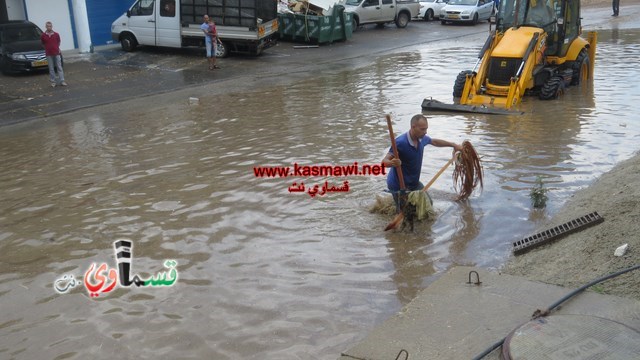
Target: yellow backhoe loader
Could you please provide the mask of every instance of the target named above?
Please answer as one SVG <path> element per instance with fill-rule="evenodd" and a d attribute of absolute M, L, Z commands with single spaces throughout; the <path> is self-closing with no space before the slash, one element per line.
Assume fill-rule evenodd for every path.
<path fill-rule="evenodd" d="M 596 32 L 589 32 L 586 41 L 581 35 L 580 0 L 502 0 L 496 15 L 496 29 L 491 32 L 480 52 L 474 70 L 467 70 L 459 73 L 454 84 L 453 93 L 454 98 L 459 98 L 459 104 L 446 104 L 430 99 L 425 99 L 422 104 L 423 110 L 475 112 L 500 114 L 517 112 L 517 106 L 525 95 L 536 95 L 543 100 L 556 99 L 569 85 L 579 85 L 592 78 L 593 74 L 597 36 Z"/>

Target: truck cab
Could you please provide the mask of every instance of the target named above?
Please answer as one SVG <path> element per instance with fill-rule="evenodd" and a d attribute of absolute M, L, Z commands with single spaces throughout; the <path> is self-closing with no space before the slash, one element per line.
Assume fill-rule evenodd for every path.
<path fill-rule="evenodd" d="M 133 51 L 139 45 L 177 47 L 181 47 L 180 22 L 175 10 L 176 0 L 165 0 L 157 1 L 163 5 L 156 8 L 156 0 L 137 0 L 130 8 L 127 12 L 118 18 L 112 25 L 112 36 L 115 32 L 119 35 L 117 39 L 121 44 L 124 51 Z M 173 11 L 166 11 L 164 7 L 168 7 L 171 2 L 173 5 Z"/>

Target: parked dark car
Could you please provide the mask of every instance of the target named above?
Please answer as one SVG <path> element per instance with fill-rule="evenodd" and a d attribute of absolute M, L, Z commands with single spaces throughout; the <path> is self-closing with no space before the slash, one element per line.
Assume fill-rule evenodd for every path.
<path fill-rule="evenodd" d="M 42 31 L 38 26 L 28 21 L 19 20 L 0 23 L 0 70 L 4 73 L 29 72 L 48 68 L 48 64 L 44 49 L 40 39 Z"/>

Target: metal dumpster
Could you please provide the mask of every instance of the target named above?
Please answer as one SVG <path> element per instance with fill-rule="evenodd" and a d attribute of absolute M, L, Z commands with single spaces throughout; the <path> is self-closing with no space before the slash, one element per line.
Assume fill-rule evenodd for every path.
<path fill-rule="evenodd" d="M 277 14 L 280 22 L 279 35 L 282 40 L 304 43 L 320 44 L 331 43 L 335 41 L 342 41 L 351 38 L 353 32 L 352 25 L 352 14 L 344 11 L 346 9 L 341 5 L 334 5 L 332 14 L 324 16 L 297 14 Z"/>

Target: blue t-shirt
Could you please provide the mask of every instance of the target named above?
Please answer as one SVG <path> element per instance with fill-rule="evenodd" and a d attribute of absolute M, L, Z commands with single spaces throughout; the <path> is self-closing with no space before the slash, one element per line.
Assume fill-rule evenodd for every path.
<path fill-rule="evenodd" d="M 201 24 L 201 25 L 200 29 L 204 31 L 205 33 L 205 42 L 211 44 L 212 42 L 212 38 L 209 34 L 209 24 L 205 22 L 206 23 Z"/>
<path fill-rule="evenodd" d="M 423 151 L 425 146 L 431 144 L 432 140 L 427 134 L 418 142 L 418 147 L 417 149 L 409 143 L 409 133 L 407 132 L 396 138 L 396 145 L 402 165 L 401 166 L 406 189 L 411 190 L 418 190 L 418 189 L 423 157 Z M 395 167 L 392 167 L 387 176 L 387 185 L 390 191 L 397 191 L 401 189 Z M 390 148 L 389 153 L 393 154 L 392 148 Z"/>

